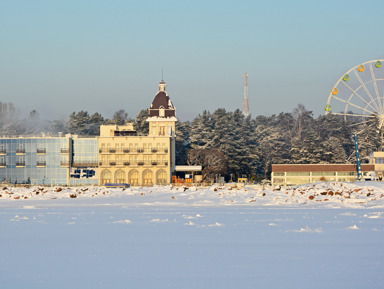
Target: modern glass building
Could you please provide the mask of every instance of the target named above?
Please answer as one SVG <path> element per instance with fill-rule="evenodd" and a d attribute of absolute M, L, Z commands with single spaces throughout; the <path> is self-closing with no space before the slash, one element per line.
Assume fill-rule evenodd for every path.
<path fill-rule="evenodd" d="M 4 138 L 0 139 L 0 182 L 16 184 L 49 185 L 98 185 L 98 138 L 79 138 L 76 136 L 68 135 L 64 137 L 32 137 Z"/>
<path fill-rule="evenodd" d="M 60 165 L 67 156 L 61 153 L 62 149 L 69 147 L 70 138 L 66 137 L 48 137 L 32 138 L 4 138 L 0 139 L 0 179 L 4 182 L 16 184 L 21 184 L 66 185 L 68 182 L 68 167 Z"/>

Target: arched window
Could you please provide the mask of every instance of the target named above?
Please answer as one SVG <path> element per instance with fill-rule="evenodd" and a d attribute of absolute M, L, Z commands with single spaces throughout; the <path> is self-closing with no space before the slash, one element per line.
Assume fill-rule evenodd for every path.
<path fill-rule="evenodd" d="M 159 185 L 166 185 L 168 183 L 167 180 L 167 172 L 163 169 L 159 170 L 158 170 L 156 174 L 156 184 Z"/>
<path fill-rule="evenodd" d="M 125 174 L 123 170 L 117 170 L 115 173 L 115 183 L 125 183 Z"/>
<path fill-rule="evenodd" d="M 151 170 L 147 169 L 143 172 L 143 179 L 144 183 L 142 183 L 146 186 L 152 186 L 153 184 L 153 172 Z"/>
<path fill-rule="evenodd" d="M 139 185 L 139 172 L 136 170 L 130 170 L 128 174 L 128 181 L 130 185 L 135 186 Z"/>
<path fill-rule="evenodd" d="M 101 173 L 101 184 L 104 185 L 106 183 L 110 183 L 112 178 L 112 175 L 110 170 L 106 169 L 104 169 Z"/>

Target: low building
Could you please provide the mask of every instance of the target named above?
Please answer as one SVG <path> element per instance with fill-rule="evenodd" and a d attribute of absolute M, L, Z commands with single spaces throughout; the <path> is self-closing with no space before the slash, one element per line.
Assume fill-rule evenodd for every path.
<path fill-rule="evenodd" d="M 272 167 L 271 181 L 272 185 L 281 185 L 286 186 L 293 185 L 297 185 L 322 181 L 331 181 L 352 182 L 358 180 L 357 170 L 357 166 L 352 164 L 273 164 Z M 372 173 L 375 169 L 374 164 L 362 164 L 362 170 L 364 175 L 370 178 Z"/>

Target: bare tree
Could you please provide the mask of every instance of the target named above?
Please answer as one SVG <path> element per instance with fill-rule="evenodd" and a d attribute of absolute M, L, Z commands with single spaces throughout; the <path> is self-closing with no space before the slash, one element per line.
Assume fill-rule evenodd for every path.
<path fill-rule="evenodd" d="M 202 171 L 203 179 L 213 179 L 217 175 L 224 175 L 227 171 L 227 165 L 226 160 L 224 154 L 220 150 L 216 149 L 192 149 L 188 151 L 188 165 L 201 165 L 203 169 Z"/>

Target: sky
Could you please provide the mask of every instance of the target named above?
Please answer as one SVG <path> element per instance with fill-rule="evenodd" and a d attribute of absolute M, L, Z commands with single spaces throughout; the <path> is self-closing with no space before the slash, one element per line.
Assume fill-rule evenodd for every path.
<path fill-rule="evenodd" d="M 383 22 L 380 11 L 384 10 L 384 1 L 225 1 L 170 1 L 139 1 L 119 0 L 109 1 L 89 0 L 43 1 L 1 0 L 0 8 L 0 102 L 13 102 L 25 115 L 35 108 L 44 119 L 58 119 L 65 118 L 74 111 L 86 110 L 91 114 L 98 112 L 110 119 L 115 111 L 123 108 L 133 119 L 140 110 L 148 108 L 158 90 L 158 84 L 163 78 L 180 120 L 191 120 L 205 110 L 212 112 L 218 108 L 224 108 L 229 111 L 242 108 L 244 91 L 244 73 L 248 73 L 248 90 L 251 116 L 268 115 L 291 111 L 301 103 L 316 116 L 323 114 L 330 91 L 341 76 L 351 68 L 366 61 L 384 58 Z"/>

